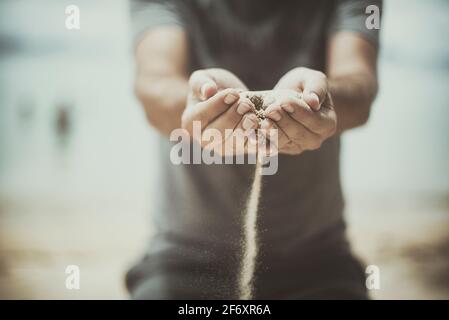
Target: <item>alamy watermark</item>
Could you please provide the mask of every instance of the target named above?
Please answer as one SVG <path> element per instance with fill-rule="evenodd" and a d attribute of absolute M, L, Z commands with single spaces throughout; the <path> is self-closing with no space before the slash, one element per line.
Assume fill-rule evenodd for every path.
<path fill-rule="evenodd" d="M 365 284 L 367 289 L 370 290 L 379 290 L 380 288 L 380 268 L 376 265 L 368 265 L 365 270 L 365 274 L 367 275 Z"/>
<path fill-rule="evenodd" d="M 65 25 L 66 29 L 71 30 L 79 30 L 80 28 L 80 10 L 78 6 L 74 5 L 68 5 L 65 9 L 66 17 L 65 21 Z"/>
<path fill-rule="evenodd" d="M 192 135 L 185 129 L 180 128 L 173 130 L 170 136 L 170 141 L 177 142 L 172 148 L 170 152 L 170 160 L 174 165 L 187 164 L 250 164 L 263 163 L 261 175 L 272 175 L 276 173 L 278 169 L 278 154 L 277 150 L 278 138 L 278 133 L 277 129 L 252 129 L 246 130 L 238 129 L 226 129 L 223 136 L 221 131 L 213 128 L 209 128 L 202 130 L 200 121 L 193 121 L 193 126 Z"/>
<path fill-rule="evenodd" d="M 380 28 L 380 16 L 381 18 L 380 12 L 380 8 L 376 5 L 370 5 L 366 7 L 365 13 L 369 15 L 366 19 L 365 21 L 365 25 L 368 30 L 372 30 L 374 29 L 379 30 Z"/>
<path fill-rule="evenodd" d="M 66 289 L 71 290 L 79 290 L 80 288 L 80 270 L 79 266 L 75 265 L 68 265 L 65 270 L 65 272 L 68 276 L 66 278 L 65 283 Z"/>

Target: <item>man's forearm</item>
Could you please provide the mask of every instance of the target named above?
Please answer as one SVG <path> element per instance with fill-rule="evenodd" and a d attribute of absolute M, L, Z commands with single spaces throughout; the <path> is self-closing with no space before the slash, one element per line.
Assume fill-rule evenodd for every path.
<path fill-rule="evenodd" d="M 147 119 L 158 131 L 167 136 L 175 129 L 181 127 L 181 116 L 185 108 L 188 89 L 188 81 L 183 77 L 172 76 L 168 77 L 160 76 L 156 77 L 142 76 L 137 76 L 135 88 L 137 96 L 144 107 Z"/>
<path fill-rule="evenodd" d="M 330 38 L 328 52 L 327 70 L 326 71 L 328 79 L 328 87 L 333 99 L 337 115 L 338 125 L 337 132 L 341 133 L 345 130 L 353 128 L 364 124 L 368 119 L 370 113 L 370 109 L 377 93 L 377 61 L 378 49 L 370 42 L 366 39 L 358 34 L 350 32 L 339 32 Z"/>
<path fill-rule="evenodd" d="M 360 126 L 366 123 L 369 117 L 371 106 L 377 93 L 377 82 L 375 78 L 368 75 L 350 75 L 329 79 L 329 88 L 335 107 L 338 119 L 337 133 L 341 133 L 346 130 Z"/>
<path fill-rule="evenodd" d="M 187 44 L 185 32 L 179 27 L 166 26 L 154 29 L 147 32 L 136 47 L 136 65 L 135 94 L 139 99 L 143 106 L 148 120 L 157 130 L 166 135 L 170 134 L 172 130 L 181 126 L 181 116 L 185 108 L 188 89 L 188 76 L 186 71 L 187 57 Z"/>

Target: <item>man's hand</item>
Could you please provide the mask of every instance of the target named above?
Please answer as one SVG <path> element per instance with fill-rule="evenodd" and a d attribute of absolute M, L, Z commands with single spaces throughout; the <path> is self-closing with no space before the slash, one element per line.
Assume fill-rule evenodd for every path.
<path fill-rule="evenodd" d="M 306 150 L 314 150 L 319 148 L 324 141 L 336 132 L 337 124 L 337 117 L 334 108 L 331 96 L 328 90 L 327 79 L 323 73 L 309 69 L 303 68 L 296 68 L 284 75 L 278 82 L 273 91 L 273 95 L 278 97 L 275 101 L 268 106 L 265 112 L 267 119 L 262 122 L 261 127 L 263 129 L 277 128 L 279 138 L 277 148 L 280 153 L 291 154 L 299 154 Z"/>
<path fill-rule="evenodd" d="M 188 130 L 191 136 L 196 137 L 193 134 L 193 125 L 194 121 L 200 121 L 202 130 L 215 129 L 221 134 L 222 141 L 213 141 L 214 150 L 221 150 L 221 155 L 230 155 L 239 153 L 238 146 L 247 145 L 246 136 L 240 135 L 226 134 L 224 130 L 229 129 L 235 130 L 238 129 L 245 130 L 257 128 L 258 124 L 256 115 L 251 112 L 254 106 L 249 99 L 240 97 L 240 92 L 248 90 L 244 84 L 232 73 L 223 69 L 207 69 L 193 72 L 189 81 L 189 91 L 186 108 L 182 116 L 182 127 Z M 225 141 L 228 139 L 245 139 L 245 141 L 234 141 L 232 149 L 225 148 Z M 202 140 L 198 142 L 204 147 L 211 147 L 210 141 L 205 141 Z M 217 142 L 220 147 L 216 147 Z"/>

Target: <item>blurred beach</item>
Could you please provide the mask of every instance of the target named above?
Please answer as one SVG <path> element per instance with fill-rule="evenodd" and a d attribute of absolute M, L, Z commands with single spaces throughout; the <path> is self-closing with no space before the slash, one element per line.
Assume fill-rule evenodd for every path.
<path fill-rule="evenodd" d="M 0 299 L 128 299 L 124 284 L 124 273 L 142 253 L 151 233 L 151 204 L 158 191 L 155 176 L 158 166 L 153 147 L 156 135 L 146 122 L 143 112 L 132 94 L 133 65 L 127 1 L 60 1 L 42 0 L 37 2 L 7 0 L 0 2 Z M 342 152 L 342 176 L 346 199 L 346 214 L 354 250 L 367 263 L 380 267 L 380 289 L 371 291 L 372 298 L 389 299 L 449 299 L 449 90 L 449 35 L 448 2 L 443 0 L 422 1 L 385 0 L 380 66 L 380 91 L 368 126 L 344 134 Z M 81 30 L 70 31 L 65 28 L 65 6 L 76 3 L 81 11 Z M 66 265 L 78 265 L 81 270 L 81 290 L 69 290 L 65 288 Z"/>

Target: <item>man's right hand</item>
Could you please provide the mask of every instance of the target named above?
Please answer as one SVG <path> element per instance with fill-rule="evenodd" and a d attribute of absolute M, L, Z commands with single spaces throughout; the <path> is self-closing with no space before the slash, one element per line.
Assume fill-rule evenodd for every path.
<path fill-rule="evenodd" d="M 213 145 L 218 142 L 222 147 L 214 147 L 214 150 L 221 150 L 221 155 L 232 155 L 240 152 L 235 147 L 247 143 L 247 136 L 225 133 L 225 129 L 232 129 L 234 134 L 236 129 L 240 129 L 244 131 L 251 129 L 256 129 L 258 126 L 257 116 L 252 112 L 254 106 L 249 99 L 240 97 L 240 92 L 248 90 L 241 80 L 229 71 L 222 69 L 206 69 L 193 72 L 189 80 L 189 91 L 186 108 L 182 116 L 182 127 L 188 131 L 192 137 L 199 139 L 199 143 L 204 147 L 210 146 L 210 141 L 204 141 L 199 137 L 193 136 L 193 125 L 194 121 L 200 121 L 202 132 L 209 129 L 216 129 L 221 135 L 221 141 L 213 141 Z M 233 149 L 225 148 L 227 139 L 245 139 L 245 141 L 234 141 Z"/>

